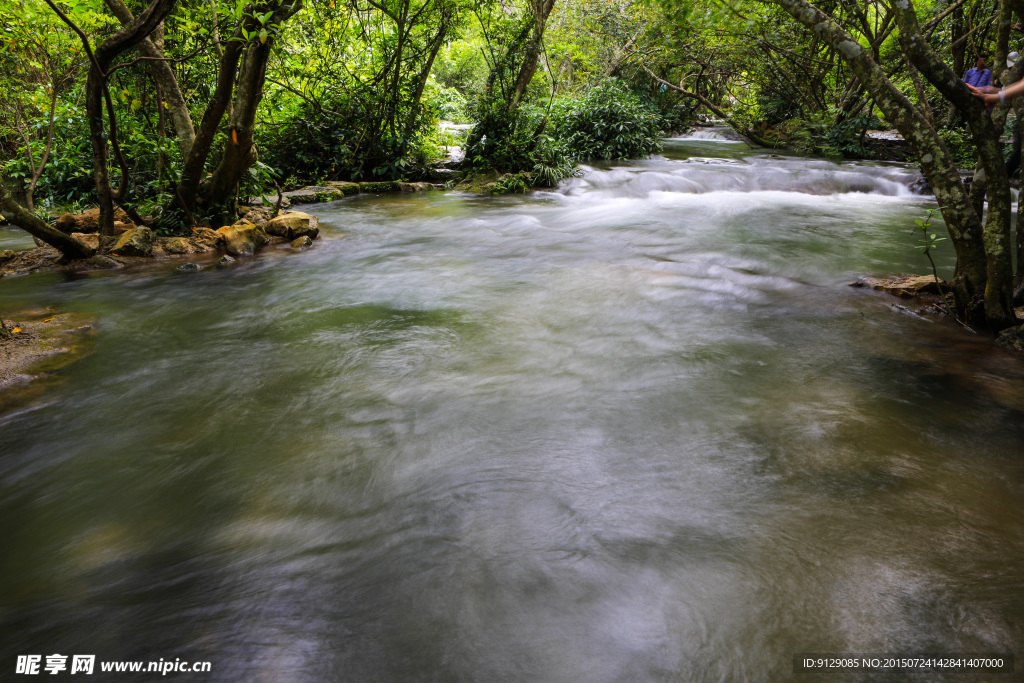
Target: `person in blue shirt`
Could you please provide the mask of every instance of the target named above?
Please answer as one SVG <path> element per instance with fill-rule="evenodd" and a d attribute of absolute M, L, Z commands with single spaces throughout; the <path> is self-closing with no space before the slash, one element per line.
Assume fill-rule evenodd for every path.
<path fill-rule="evenodd" d="M 975 67 L 967 71 L 962 81 L 969 86 L 977 88 L 984 88 L 992 85 L 992 71 L 986 68 L 987 60 L 987 55 L 983 53 L 978 56 Z"/>

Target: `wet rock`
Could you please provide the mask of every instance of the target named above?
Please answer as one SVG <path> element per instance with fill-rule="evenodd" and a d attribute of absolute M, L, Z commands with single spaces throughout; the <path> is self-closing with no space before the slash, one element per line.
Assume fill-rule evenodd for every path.
<path fill-rule="evenodd" d="M 910 298 L 924 294 L 940 294 L 940 289 L 933 276 L 913 275 L 904 275 L 887 278 L 862 277 L 858 282 L 850 286 L 867 287 L 886 292 L 902 298 Z M 942 292 L 949 292 L 951 287 L 948 283 L 942 282 Z"/>
<path fill-rule="evenodd" d="M 217 267 L 226 267 L 232 265 L 236 263 L 236 259 L 228 255 L 224 255 L 217 263 Z"/>
<path fill-rule="evenodd" d="M 166 253 L 171 254 L 179 255 L 195 253 L 196 249 L 196 245 L 189 239 L 181 237 L 160 238 L 160 245 Z"/>
<path fill-rule="evenodd" d="M 429 191 L 433 189 L 433 186 L 427 182 L 399 182 L 398 184 L 400 192 L 418 192 Z"/>
<path fill-rule="evenodd" d="M 9 249 L 3 251 L 0 255 L 0 263 L 3 263 L 12 259 L 16 257 L 18 252 Z"/>
<path fill-rule="evenodd" d="M 149 227 L 142 226 L 122 233 L 110 250 L 111 254 L 126 256 L 151 256 L 156 242 L 156 235 Z"/>
<path fill-rule="evenodd" d="M 311 247 L 313 243 L 311 238 L 307 235 L 303 235 L 294 239 L 290 243 L 290 247 L 294 249 L 299 250 L 305 249 Z"/>
<path fill-rule="evenodd" d="M 433 182 L 443 184 L 457 180 L 460 176 L 460 172 L 453 169 L 443 168 L 434 168 L 429 170 L 428 177 Z"/>
<path fill-rule="evenodd" d="M 174 271 L 181 273 L 191 273 L 200 271 L 203 268 L 198 264 L 190 262 L 177 266 Z M 229 256 L 224 258 L 230 258 Z"/>
<path fill-rule="evenodd" d="M 208 227 L 197 227 L 192 230 L 193 234 L 191 239 L 195 244 L 211 248 L 215 248 L 222 240 L 221 234 Z"/>
<path fill-rule="evenodd" d="M 235 225 L 222 227 L 217 232 L 222 236 L 227 253 L 232 256 L 251 256 L 269 241 L 267 234 L 262 228 L 249 223 L 242 223 Z"/>
<path fill-rule="evenodd" d="M 1024 325 L 1004 330 L 1000 332 L 995 341 L 995 345 L 1020 352 L 1024 352 Z"/>
<path fill-rule="evenodd" d="M 919 195 L 930 195 L 934 193 L 928 180 L 923 175 L 911 183 L 909 187 L 910 191 Z"/>
<path fill-rule="evenodd" d="M 76 232 L 70 234 L 71 237 L 94 251 L 98 251 L 100 244 L 100 237 L 98 233 L 82 233 Z"/>
<path fill-rule="evenodd" d="M 318 218 L 302 212 L 293 212 L 276 217 L 263 226 L 268 234 L 282 237 L 289 240 L 293 240 L 301 236 L 308 236 L 312 239 L 316 239 L 319 233 Z"/>

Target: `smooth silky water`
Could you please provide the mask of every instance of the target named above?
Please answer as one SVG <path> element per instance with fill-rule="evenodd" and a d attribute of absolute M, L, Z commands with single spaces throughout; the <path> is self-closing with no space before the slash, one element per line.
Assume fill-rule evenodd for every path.
<path fill-rule="evenodd" d="M 846 285 L 863 273 L 928 272 L 911 229 L 935 200 L 908 194 L 912 171 L 900 165 L 843 164 L 766 154 L 741 144 L 707 138 L 668 140 L 663 158 L 590 168 L 554 192 L 497 198 L 445 193 L 357 198 L 315 207 L 326 235 L 312 250 L 183 275 L 166 270 L 79 277 L 39 274 L 0 280 L 0 313 L 50 306 L 97 316 L 95 353 L 64 371 L 64 382 L 0 421 L 0 634 L 7 676 L 16 654 L 96 654 L 99 659 L 211 660 L 213 673 L 182 678 L 222 681 L 792 681 L 794 653 L 1017 652 L 1024 641 L 1024 364 L 979 335 L 893 307 L 896 298 Z M 930 674 L 810 676 L 806 680 L 944 680 Z M 954 261 L 947 247 L 937 257 L 947 277 Z"/>

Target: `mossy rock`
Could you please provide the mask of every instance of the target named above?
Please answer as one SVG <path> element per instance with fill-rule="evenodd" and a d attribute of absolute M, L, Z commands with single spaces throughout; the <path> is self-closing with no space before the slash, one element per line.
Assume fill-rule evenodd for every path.
<path fill-rule="evenodd" d="M 395 181 L 379 181 L 377 182 L 363 182 L 359 183 L 359 191 L 366 193 L 379 193 L 396 192 L 400 191 L 401 187 L 399 183 Z"/>
<path fill-rule="evenodd" d="M 360 188 L 358 183 L 345 181 L 328 181 L 326 184 L 331 187 L 340 191 L 346 196 L 351 196 L 360 192 Z"/>

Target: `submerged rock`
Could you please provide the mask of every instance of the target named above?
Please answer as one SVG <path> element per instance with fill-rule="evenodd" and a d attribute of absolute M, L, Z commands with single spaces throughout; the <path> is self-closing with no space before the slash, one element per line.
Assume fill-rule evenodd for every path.
<path fill-rule="evenodd" d="M 300 250 L 311 247 L 313 243 L 311 239 L 307 234 L 302 236 L 298 237 L 291 241 L 290 245 L 292 249 Z"/>
<path fill-rule="evenodd" d="M 236 259 L 228 255 L 224 255 L 217 263 L 217 267 L 224 267 L 229 266 L 236 263 Z"/>
<path fill-rule="evenodd" d="M 129 256 L 151 256 L 156 240 L 156 236 L 150 228 L 142 226 L 123 233 L 117 240 L 114 245 L 110 250 L 111 254 Z"/>
<path fill-rule="evenodd" d="M 293 212 L 276 217 L 263 226 L 268 234 L 282 237 L 291 241 L 302 236 L 307 236 L 315 240 L 319 234 L 318 221 L 317 217 L 302 212 Z"/>
<path fill-rule="evenodd" d="M 176 272 L 185 273 L 189 273 L 201 271 L 202 267 L 198 264 L 190 262 L 178 266 L 175 270 Z"/>

